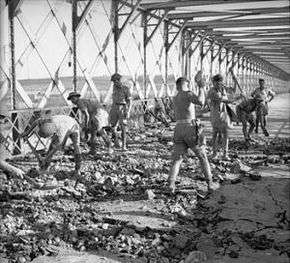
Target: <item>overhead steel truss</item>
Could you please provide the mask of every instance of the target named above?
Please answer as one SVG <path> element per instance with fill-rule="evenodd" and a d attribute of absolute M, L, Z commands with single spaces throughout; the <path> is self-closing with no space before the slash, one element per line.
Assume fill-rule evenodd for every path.
<path fill-rule="evenodd" d="M 173 53 L 180 51 L 180 64 L 177 72 L 173 72 L 174 78 L 184 75 L 191 79 L 194 70 L 203 69 L 211 76 L 217 71 L 223 71 L 228 81 L 236 83 L 244 92 L 248 92 L 255 84 L 258 77 L 265 77 L 270 84 L 284 80 L 289 80 L 289 73 L 284 71 L 282 67 L 289 64 L 290 39 L 289 34 L 289 17 L 283 16 L 289 14 L 289 8 L 279 7 L 249 9 L 251 8 L 239 8 L 223 11 L 209 11 L 193 12 L 191 7 L 204 6 L 211 4 L 217 5 L 243 3 L 250 2 L 246 0 L 236 0 L 164 1 L 150 3 L 146 0 L 112 0 L 112 9 L 111 30 L 106 37 L 103 44 L 98 42 L 93 25 L 88 17 L 96 0 L 71 0 L 72 34 L 72 39 L 68 39 L 52 6 L 47 18 L 53 17 L 56 21 L 64 36 L 68 48 L 55 73 L 47 68 L 45 62 L 37 47 L 38 36 L 32 37 L 27 27 L 22 26 L 29 40 L 29 48 L 35 49 L 50 77 L 51 83 L 46 89 L 43 97 L 36 108 L 45 108 L 53 87 L 57 87 L 61 95 L 70 108 L 70 103 L 66 100 L 67 91 L 58 77 L 59 69 L 67 54 L 72 54 L 73 62 L 73 88 L 76 92 L 78 88 L 78 77 L 81 73 L 85 79 L 85 85 L 79 90 L 83 95 L 90 88 L 97 99 L 100 99 L 99 91 L 92 80 L 92 76 L 95 65 L 100 58 L 104 62 L 109 74 L 120 71 L 121 62 L 126 66 L 134 82 L 134 86 L 141 101 L 135 104 L 136 112 L 143 112 L 148 100 L 150 91 L 157 97 L 173 95 L 169 85 L 173 63 L 170 60 Z M 11 65 L 10 70 L 12 117 L 12 139 L 14 143 L 14 153 L 19 153 L 21 149 L 19 135 L 19 125 L 22 120 L 16 108 L 16 92 L 20 95 L 27 108 L 33 108 L 33 103 L 17 80 L 15 67 L 21 62 L 21 56 L 17 59 L 15 55 L 15 37 L 14 20 L 22 21 L 19 12 L 24 0 L 7 0 L 9 11 L 10 41 L 10 49 Z M 138 81 L 130 70 L 124 52 L 120 46 L 123 35 L 129 27 L 131 31 L 132 43 L 137 46 L 138 54 L 143 72 L 143 90 L 139 85 Z M 89 30 L 99 52 L 92 66 L 87 68 L 80 62 L 77 37 L 83 25 Z M 112 70 L 108 64 L 105 52 L 112 35 L 113 40 L 114 54 L 114 65 Z M 141 18 L 143 35 L 143 39 L 138 39 L 131 27 L 134 22 Z M 157 73 L 149 71 L 149 60 L 154 56 Z M 157 37 L 162 38 L 159 49 L 154 51 L 153 40 Z M 283 17 L 253 18 L 254 16 L 264 14 L 272 15 L 279 13 Z M 158 75 L 162 75 L 162 85 L 158 87 L 153 78 Z M 208 17 L 212 17 L 211 21 L 196 21 Z M 238 26 L 242 28 L 241 32 L 231 31 Z M 75 116 L 75 112 L 66 108 L 65 112 L 69 112 Z M 282 27 L 273 29 L 264 26 L 281 26 Z M 26 121 L 30 122 L 33 114 L 30 114 Z M 176 50 L 180 41 L 180 50 Z M 153 52 L 148 50 L 153 46 Z M 43 0 L 49 4 L 50 0 Z M 258 44 L 260 48 L 255 48 Z"/>

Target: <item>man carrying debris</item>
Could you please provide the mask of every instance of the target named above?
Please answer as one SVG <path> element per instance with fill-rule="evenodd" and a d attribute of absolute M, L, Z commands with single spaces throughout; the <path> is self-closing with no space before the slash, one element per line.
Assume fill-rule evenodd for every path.
<path fill-rule="evenodd" d="M 198 105 L 203 106 L 205 102 L 205 98 L 204 81 L 201 77 L 201 72 L 197 74 L 195 79 L 199 88 L 198 96 L 193 93 L 194 92 L 189 91 L 189 81 L 183 77 L 178 78 L 176 82 L 177 94 L 173 100 L 176 119 L 176 125 L 174 133 L 174 148 L 172 156 L 173 160 L 173 164 L 168 178 L 169 188 L 171 192 L 175 192 L 175 184 L 176 178 L 179 172 L 183 157 L 189 148 L 192 149 L 200 161 L 202 170 L 206 178 L 209 190 L 214 190 L 218 188 L 218 184 L 213 182 L 211 170 L 205 150 L 205 138 L 200 125 L 195 118 L 195 104 Z"/>
<path fill-rule="evenodd" d="M 229 102 L 227 92 L 227 87 L 223 83 L 223 78 L 219 73 L 212 78 L 213 86 L 209 91 L 208 96 L 210 111 L 210 118 L 213 129 L 213 157 L 214 159 L 218 157 L 218 146 L 219 136 L 221 136 L 222 141 L 223 153 L 223 157 L 225 160 L 229 160 L 228 151 L 228 142 L 229 144 L 228 134 L 229 124 L 226 118 L 225 120 L 223 115 L 227 115 L 226 104 Z"/>
<path fill-rule="evenodd" d="M 268 115 L 269 107 L 268 108 L 268 103 L 272 101 L 275 95 L 275 93 L 271 90 L 270 89 L 265 87 L 265 80 L 261 78 L 259 80 L 259 87 L 254 90 L 251 95 L 254 99 L 256 99 L 260 101 L 260 103 L 256 109 L 256 127 L 255 132 L 258 133 L 258 128 L 261 123 L 261 127 L 265 136 L 269 136 L 269 134 L 267 130 L 266 129 L 266 115 Z"/>
<path fill-rule="evenodd" d="M 122 76 L 116 73 L 111 76 L 111 80 L 113 84 L 112 105 L 109 116 L 110 122 L 113 132 L 115 146 L 119 147 L 119 142 L 117 132 L 117 127 L 118 123 L 120 124 L 122 141 L 122 149 L 125 150 L 127 149 L 126 144 L 127 122 L 129 118 L 131 109 L 131 93 L 130 88 L 125 85 L 121 82 Z"/>
<path fill-rule="evenodd" d="M 73 144 L 74 152 L 75 172 L 76 176 L 79 176 L 81 165 L 80 142 L 80 129 L 79 125 L 75 119 L 69 116 L 65 115 L 57 115 L 51 116 L 49 110 L 46 114 L 35 121 L 32 124 L 26 131 L 21 134 L 21 135 L 25 140 L 34 130 L 38 129 L 38 135 L 43 138 L 50 138 L 51 142 L 48 151 L 43 159 L 40 160 L 40 168 L 44 170 L 48 169 L 53 156 L 58 150 L 62 150 L 66 144 L 68 138 L 70 138 Z"/>
<path fill-rule="evenodd" d="M 96 136 L 99 135 L 103 138 L 108 148 L 108 153 L 112 153 L 111 141 L 103 127 L 108 126 L 108 116 L 107 112 L 103 109 L 99 102 L 88 100 L 90 99 L 84 99 L 80 98 L 80 94 L 75 92 L 71 92 L 68 97 L 68 100 L 71 100 L 77 107 L 81 112 L 82 118 L 82 122 L 81 126 L 90 134 L 90 153 L 94 155 L 96 152 Z"/>
<path fill-rule="evenodd" d="M 0 169 L 14 176 L 21 178 L 23 178 L 24 174 L 24 171 L 6 162 L 5 159 L 7 156 L 6 142 L 5 137 L 6 135 L 9 131 L 11 127 L 11 123 L 10 125 L 8 118 L 8 112 L 2 109 L 0 109 Z"/>
<path fill-rule="evenodd" d="M 236 112 L 238 119 L 242 124 L 242 128 L 245 140 L 248 142 L 251 140 L 250 135 L 253 131 L 255 127 L 255 124 L 253 112 L 254 112 L 260 103 L 261 101 L 257 99 L 252 99 L 254 98 L 250 99 L 244 99 L 241 103 L 236 106 Z M 247 123 L 251 124 L 250 125 L 249 130 L 247 128 Z"/>

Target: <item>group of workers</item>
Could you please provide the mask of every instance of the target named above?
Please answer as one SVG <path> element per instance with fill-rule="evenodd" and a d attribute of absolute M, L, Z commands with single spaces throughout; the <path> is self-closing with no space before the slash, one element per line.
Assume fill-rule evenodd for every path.
<path fill-rule="evenodd" d="M 63 149 L 68 139 L 72 141 L 74 150 L 75 174 L 79 177 L 81 166 L 81 157 L 80 142 L 82 138 L 89 144 L 91 154 L 95 154 L 97 148 L 96 137 L 101 136 L 107 146 L 109 155 L 113 152 L 114 146 L 127 151 L 127 126 L 130 115 L 132 100 L 130 88 L 123 83 L 121 74 L 116 73 L 110 78 L 113 83 L 112 104 L 109 114 L 100 102 L 82 98 L 78 92 L 71 92 L 67 98 L 81 111 L 81 119 L 80 123 L 72 117 L 65 115 L 52 115 L 50 111 L 46 111 L 20 135 L 26 142 L 33 132 L 37 132 L 40 137 L 51 139 L 50 145 L 44 157 L 38 157 L 40 169 L 47 170 L 56 151 Z M 208 106 L 210 110 L 210 118 L 213 130 L 212 144 L 213 146 L 212 159 L 219 158 L 219 141 L 222 141 L 223 158 L 229 161 L 228 148 L 228 134 L 230 115 L 228 109 L 230 102 L 227 93 L 228 88 L 223 84 L 223 77 L 219 74 L 212 78 L 212 86 L 206 94 L 206 84 L 201 72 L 198 72 L 194 79 L 197 86 L 197 92 L 191 91 L 189 80 L 183 77 L 178 78 L 176 82 L 177 93 L 173 100 L 176 124 L 173 137 L 174 144 L 172 156 L 172 165 L 168 179 L 169 190 L 175 193 L 175 183 L 185 153 L 190 149 L 195 153 L 200 162 L 202 170 L 207 182 L 208 190 L 215 190 L 220 186 L 213 179 L 209 162 L 206 152 L 206 141 L 201 123 L 195 117 L 195 104 L 203 107 Z M 250 142 L 250 135 L 256 126 L 256 133 L 260 124 L 265 136 L 269 136 L 266 127 L 266 116 L 268 112 L 268 102 L 274 98 L 274 93 L 265 87 L 265 81 L 260 79 L 258 88 L 251 94 L 251 98 L 244 98 L 236 108 L 237 121 L 242 123 L 245 140 Z M 0 168 L 6 170 L 19 176 L 23 176 L 23 171 L 0 159 Z M 2 123 L 7 117 L 1 114 L 1 148 L 5 139 L 2 133 L 4 123 Z M 121 131 L 121 146 L 117 130 L 119 127 Z M 108 128 L 112 134 L 113 143 L 107 132 Z M 256 111 L 256 124 L 253 118 Z M 249 122 L 250 128 L 246 128 Z"/>

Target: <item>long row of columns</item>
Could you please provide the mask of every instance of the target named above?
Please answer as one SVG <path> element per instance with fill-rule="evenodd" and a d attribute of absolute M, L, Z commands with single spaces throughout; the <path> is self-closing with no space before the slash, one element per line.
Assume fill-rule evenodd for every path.
<path fill-rule="evenodd" d="M 192 54 L 199 49 L 200 61 L 200 69 L 203 69 L 206 54 L 210 52 L 210 73 L 212 76 L 213 70 L 213 64 L 217 58 L 218 62 L 219 71 L 225 70 L 225 76 L 228 80 L 232 79 L 230 69 L 236 74 L 242 86 L 247 90 L 253 87 L 259 77 L 265 77 L 267 81 L 273 85 L 281 85 L 282 81 L 278 81 L 273 75 L 272 69 L 260 60 L 253 58 L 247 54 L 233 48 L 226 44 L 212 42 L 207 39 L 208 32 L 199 32 L 182 28 L 182 30 L 174 29 L 178 31 L 171 42 L 169 38 L 170 31 L 167 27 L 172 23 L 165 18 L 169 10 L 165 10 L 158 16 L 147 11 L 141 11 L 143 14 L 143 55 L 144 66 L 143 75 L 143 85 L 146 97 L 147 77 L 147 45 L 149 41 L 154 35 L 159 27 L 164 23 L 165 30 L 164 31 L 165 61 L 165 80 L 168 81 L 168 58 L 169 50 L 176 39 L 178 34 L 181 34 L 182 47 L 181 54 L 182 52 L 181 70 L 182 74 L 190 78 L 192 73 L 192 65 L 196 61 L 192 61 Z M 22 1 L 12 0 L 9 4 L 10 43 L 10 73 L 11 101 L 12 109 L 16 109 L 16 83 L 15 60 L 14 19 L 15 11 L 18 5 Z M 72 1 L 72 13 L 73 51 L 73 85 L 75 91 L 77 86 L 77 65 L 76 60 L 77 52 L 76 33 L 83 16 L 85 16 L 87 7 L 80 17 L 77 14 L 77 1 Z M 118 18 L 120 10 L 119 6 L 120 0 L 112 0 L 112 7 L 115 13 L 113 24 L 114 42 L 115 71 L 118 72 L 118 42 L 121 32 L 126 23 L 120 27 Z M 148 20 L 153 16 L 158 22 L 154 26 L 151 34 L 148 36 L 148 29 L 149 25 Z M 136 5 L 128 4 L 133 9 L 138 9 L 138 0 Z M 210 45 L 205 50 L 206 42 Z M 88 6 L 94 1 L 89 0 Z M 1 18 L 3 18 L 3 12 L 1 12 Z"/>

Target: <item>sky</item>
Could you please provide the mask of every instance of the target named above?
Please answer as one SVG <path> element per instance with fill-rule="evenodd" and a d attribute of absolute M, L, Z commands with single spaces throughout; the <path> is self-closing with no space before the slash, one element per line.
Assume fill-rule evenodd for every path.
<path fill-rule="evenodd" d="M 55 77 L 56 71 L 61 76 L 73 76 L 72 56 L 69 50 L 72 41 L 71 26 L 71 4 L 63 0 L 24 0 L 20 10 L 15 21 L 15 55 L 17 63 L 16 72 L 18 79 L 41 78 Z M 95 1 L 88 17 L 89 27 L 86 23 L 79 29 L 77 41 L 78 75 L 88 74 L 94 76 L 111 75 L 114 71 L 114 46 L 112 32 L 110 35 L 110 14 L 111 0 Z M 128 25 L 120 38 L 118 51 L 119 55 L 119 72 L 125 75 L 138 76 L 143 75 L 143 68 L 142 64 L 143 50 L 142 45 L 143 31 L 141 26 L 140 16 L 133 25 Z M 163 42 L 161 28 L 147 48 L 147 66 L 149 75 L 159 74 L 164 73 L 164 52 L 160 52 L 162 48 Z M 0 54 L 2 68 L 9 60 L 9 35 L 7 15 L 7 10 L 1 9 L 1 15 L 0 32 L 1 50 Z M 238 4 L 226 4 L 222 6 L 217 5 L 180 8 L 176 11 L 193 11 L 197 12 L 205 9 L 209 11 L 226 10 L 233 7 Z M 254 2 L 250 3 L 239 3 L 239 7 L 252 8 L 250 7 L 261 8 L 267 6 L 279 7 L 289 5 L 289 1 L 281 0 L 265 3 Z M 169 54 L 171 69 L 174 74 L 179 74 L 178 47 L 178 42 Z M 102 56 L 98 55 L 104 46 L 105 42 L 107 46 Z M 57 20 L 53 16 L 50 12 L 51 8 L 54 10 Z M 32 40 L 35 44 L 35 49 L 29 44 Z M 6 15 L 3 19 L 3 14 Z"/>
<path fill-rule="evenodd" d="M 60 0 L 24 0 L 20 10 L 15 21 L 15 55 L 17 63 L 16 69 L 17 79 L 42 78 L 47 78 L 51 76 L 55 76 L 55 72 L 58 72 L 59 76 L 69 76 L 73 75 L 72 56 L 69 50 L 72 41 L 71 24 L 71 4 Z M 78 74 L 81 75 L 83 71 L 94 76 L 111 75 L 114 71 L 114 51 L 113 36 L 110 32 L 110 12 L 111 2 L 108 0 L 95 1 L 88 17 L 89 27 L 85 22 L 79 30 L 77 40 Z M 143 75 L 143 70 L 141 56 L 143 56 L 142 40 L 143 38 L 143 31 L 140 25 L 140 16 L 133 24 L 127 26 L 119 41 L 119 57 L 120 73 L 127 75 Z M 148 60 L 147 60 L 149 72 L 153 73 L 159 70 L 155 62 L 160 60 L 160 51 L 163 41 L 160 30 L 148 47 Z M 9 36 L 7 19 L 5 19 L 5 28 L 2 27 L 1 39 L 3 52 L 3 42 L 6 61 L 9 61 Z M 108 44 L 102 56 L 98 55 L 105 42 Z M 50 7 L 54 10 L 58 21 L 53 16 Z M 35 44 L 35 49 L 29 44 L 32 40 Z M 105 40 L 109 37 L 109 41 Z"/>

